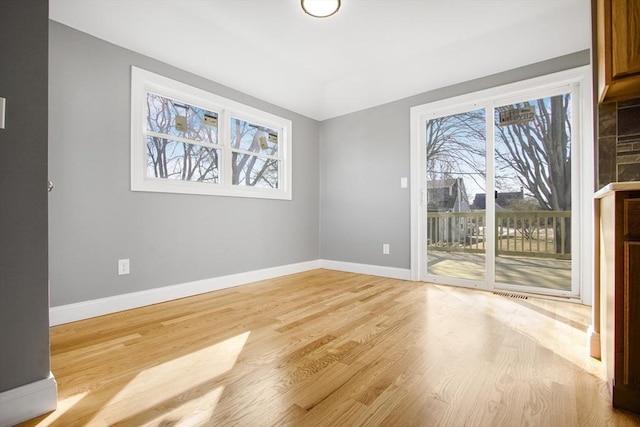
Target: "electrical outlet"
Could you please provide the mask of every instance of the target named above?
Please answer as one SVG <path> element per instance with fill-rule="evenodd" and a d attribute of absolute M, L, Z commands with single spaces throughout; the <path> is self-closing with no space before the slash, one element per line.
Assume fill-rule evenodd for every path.
<path fill-rule="evenodd" d="M 387 255 L 390 254 L 390 245 L 388 243 L 384 243 L 386 244 L 383 244 L 383 254 Z"/>
<path fill-rule="evenodd" d="M 119 260 L 118 261 L 118 275 L 128 275 L 130 272 L 130 260 L 128 259 L 121 259 Z"/>

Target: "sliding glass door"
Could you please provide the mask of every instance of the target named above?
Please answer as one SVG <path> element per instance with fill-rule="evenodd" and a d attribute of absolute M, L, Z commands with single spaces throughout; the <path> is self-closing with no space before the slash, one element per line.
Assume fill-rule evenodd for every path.
<path fill-rule="evenodd" d="M 577 161 L 574 153 L 577 142 L 576 98 L 579 85 L 563 84 L 508 97 L 495 98 L 446 108 L 435 108 L 420 115 L 419 131 L 422 181 L 420 239 L 425 266 L 421 280 L 487 289 L 504 289 L 543 294 L 576 296 L 579 290 L 573 263 L 573 249 L 576 244 L 575 225 L 576 188 Z"/>

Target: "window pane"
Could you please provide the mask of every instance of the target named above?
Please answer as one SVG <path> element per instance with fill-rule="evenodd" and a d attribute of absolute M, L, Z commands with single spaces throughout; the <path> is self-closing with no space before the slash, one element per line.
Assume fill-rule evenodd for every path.
<path fill-rule="evenodd" d="M 146 130 L 180 137 L 195 141 L 216 144 L 218 140 L 217 136 L 218 128 L 218 114 L 214 112 L 198 107 L 177 101 L 151 93 L 147 93 L 147 123 Z"/>
<path fill-rule="evenodd" d="M 231 147 L 258 153 L 276 156 L 278 155 L 278 147 L 279 133 L 277 130 L 268 128 L 263 126 L 255 125 L 243 120 L 232 118 L 231 123 Z"/>
<path fill-rule="evenodd" d="M 269 188 L 278 188 L 278 173 L 279 161 L 272 159 L 267 159 L 252 155 L 233 152 L 233 185 L 249 186 Z"/>
<path fill-rule="evenodd" d="M 572 125 L 571 93 L 556 95 L 497 107 L 495 115 L 495 140 L 496 244 L 495 281 L 502 284 L 571 291 L 572 254 L 571 241 L 571 157 Z"/>
<path fill-rule="evenodd" d="M 165 138 L 147 137 L 147 177 L 214 183 L 219 182 L 219 170 L 218 166 L 219 150 L 207 147 L 169 140 Z"/>

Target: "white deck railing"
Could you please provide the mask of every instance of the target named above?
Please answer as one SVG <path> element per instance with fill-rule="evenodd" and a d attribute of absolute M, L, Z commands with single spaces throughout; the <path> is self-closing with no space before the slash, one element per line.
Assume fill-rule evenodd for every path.
<path fill-rule="evenodd" d="M 496 253 L 500 255 L 512 255 L 564 259 L 571 259 L 571 230 L 570 223 L 571 211 L 529 211 L 525 212 L 511 211 L 501 211 L 496 213 L 496 226 L 494 232 L 496 240 Z M 447 212 L 428 212 L 427 224 L 428 250 L 480 253 L 486 252 L 487 229 L 486 224 L 486 212 L 472 212 L 455 213 Z"/>

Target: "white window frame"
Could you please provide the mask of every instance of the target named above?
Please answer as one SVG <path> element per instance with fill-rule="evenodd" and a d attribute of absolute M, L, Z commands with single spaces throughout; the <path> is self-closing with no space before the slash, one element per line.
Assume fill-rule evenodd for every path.
<path fill-rule="evenodd" d="M 145 70 L 131 66 L 131 191 L 138 191 L 259 198 L 292 200 L 292 162 L 291 147 L 292 121 L 283 118 Z M 149 92 L 210 110 L 218 114 L 218 144 L 215 148 L 219 150 L 219 183 L 207 183 L 147 177 L 146 104 L 145 100 Z M 231 148 L 231 134 L 230 125 L 233 117 L 279 131 L 278 140 L 279 174 L 278 189 L 237 185 L 232 185 L 232 152 L 237 150 Z M 260 153 L 250 153 L 261 157 Z"/>

